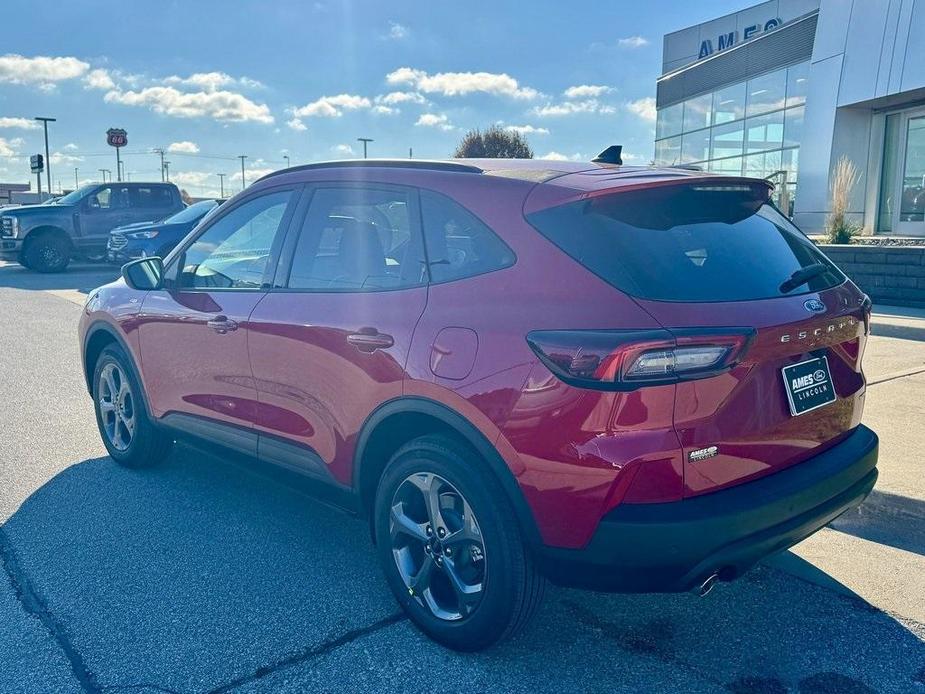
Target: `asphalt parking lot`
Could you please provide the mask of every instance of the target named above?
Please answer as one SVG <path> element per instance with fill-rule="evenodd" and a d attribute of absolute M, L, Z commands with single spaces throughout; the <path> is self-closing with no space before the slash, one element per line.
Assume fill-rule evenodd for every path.
<path fill-rule="evenodd" d="M 704 599 L 686 595 L 619 596 L 551 589 L 535 625 L 520 638 L 484 654 L 462 655 L 443 650 L 418 634 L 401 615 L 378 571 L 364 524 L 266 476 L 184 445 L 161 467 L 141 472 L 119 468 L 105 456 L 79 370 L 76 325 L 84 292 L 114 277 L 115 270 L 78 265 L 61 275 L 43 276 L 0 262 L 0 600 L 0 692 L 67 691 L 199 692 L 222 691 L 678 692 L 841 693 L 925 691 L 925 311 L 879 309 L 865 359 L 869 388 L 864 421 L 881 435 L 880 482 L 867 504 L 791 550 L 772 558 L 738 582 L 720 586 Z"/>

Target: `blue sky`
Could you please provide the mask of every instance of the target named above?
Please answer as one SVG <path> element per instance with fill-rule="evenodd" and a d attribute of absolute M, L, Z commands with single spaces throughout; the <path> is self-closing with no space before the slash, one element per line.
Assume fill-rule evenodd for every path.
<path fill-rule="evenodd" d="M 0 58 L 0 182 L 25 182 L 28 178 L 28 155 L 42 151 L 42 131 L 30 127 L 33 115 L 58 117 L 50 130 L 54 178 L 73 188 L 75 166 L 81 183 L 99 179 L 99 168 L 115 169 L 114 151 L 104 143 L 108 127 L 126 128 L 125 169 L 135 181 L 160 178 L 156 147 L 169 148 L 171 178 L 197 196 L 217 194 L 220 171 L 231 189 L 241 188 L 239 154 L 247 154 L 247 180 L 285 165 L 284 153 L 295 163 L 362 155 L 357 137 L 371 137 L 370 157 L 403 157 L 448 157 L 466 129 L 494 124 L 522 128 L 536 155 L 587 159 L 611 143 L 622 143 L 631 162 L 648 162 L 653 150 L 655 80 L 660 71 L 662 34 L 749 6 L 744 0 L 691 3 L 660 0 L 583 3 L 547 1 L 529 3 L 479 0 L 411 2 L 262 1 L 113 2 L 70 0 L 40 14 L 35 3 L 5 0 Z"/>

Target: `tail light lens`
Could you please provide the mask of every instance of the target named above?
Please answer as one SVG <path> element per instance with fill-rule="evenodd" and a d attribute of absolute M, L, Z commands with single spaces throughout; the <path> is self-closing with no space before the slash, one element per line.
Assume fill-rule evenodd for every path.
<path fill-rule="evenodd" d="M 607 390 L 632 390 L 640 387 L 708 377 L 729 370 L 741 360 L 754 333 L 749 327 L 699 330 L 594 331 L 534 331 L 528 334 L 527 342 L 544 364 L 561 380 L 580 387 Z"/>

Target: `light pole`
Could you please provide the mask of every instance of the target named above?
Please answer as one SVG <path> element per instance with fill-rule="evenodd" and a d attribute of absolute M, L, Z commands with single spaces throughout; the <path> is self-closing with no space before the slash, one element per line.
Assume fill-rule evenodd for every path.
<path fill-rule="evenodd" d="M 246 186 L 245 183 L 245 159 L 248 159 L 247 155 L 239 155 L 238 157 L 241 161 L 241 166 L 242 186 L 242 190 L 244 190 Z"/>
<path fill-rule="evenodd" d="M 164 169 L 163 171 L 166 178 L 166 182 L 170 182 L 169 173 L 169 167 L 171 162 L 170 162 L 166 160 L 163 163 Z"/>
<path fill-rule="evenodd" d="M 290 163 L 290 156 L 288 155 L 283 155 L 284 160 L 285 158 L 286 164 L 286 168 L 290 168 L 291 164 Z"/>
<path fill-rule="evenodd" d="M 366 159 L 367 157 L 367 144 L 373 142 L 374 140 L 370 138 L 364 138 L 360 137 L 362 138 L 357 138 L 357 142 L 358 141 L 363 143 L 363 158 Z"/>
<path fill-rule="evenodd" d="M 220 198 L 224 199 L 224 177 L 227 175 L 224 173 L 218 173 L 217 175 L 220 179 Z"/>
<path fill-rule="evenodd" d="M 48 132 L 48 122 L 56 122 L 56 118 L 40 117 L 35 117 L 34 120 L 41 121 L 43 124 L 44 132 L 45 154 L 45 166 L 47 181 L 48 191 L 51 192 L 51 185 L 50 162 Z"/>
<path fill-rule="evenodd" d="M 76 166 L 74 170 L 75 180 L 75 190 L 79 188 L 78 168 Z"/>
<path fill-rule="evenodd" d="M 102 178 L 102 182 L 105 183 L 107 182 L 106 177 L 107 172 L 108 173 L 112 173 L 107 169 L 103 168 L 101 168 L 97 170 L 99 170 L 101 174 Z"/>
<path fill-rule="evenodd" d="M 161 168 L 161 177 L 163 183 L 165 180 L 164 155 L 165 153 L 163 148 L 155 148 L 151 151 L 160 156 Z"/>

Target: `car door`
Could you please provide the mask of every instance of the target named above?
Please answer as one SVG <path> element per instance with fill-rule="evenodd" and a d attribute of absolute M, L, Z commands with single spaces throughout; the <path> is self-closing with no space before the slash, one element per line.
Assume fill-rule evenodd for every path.
<path fill-rule="evenodd" d="M 247 351 L 248 321 L 252 311 L 265 295 L 276 264 L 275 256 L 298 195 L 293 188 L 280 188 L 258 193 L 244 199 L 211 220 L 174 256 L 165 271 L 166 288 L 146 295 L 139 318 L 139 337 L 146 388 L 154 414 L 182 429 L 195 429 L 195 433 L 225 437 L 225 442 L 255 452 L 256 438 L 242 435 L 241 429 L 252 431 L 256 407 L 256 391 Z"/>
<path fill-rule="evenodd" d="M 79 223 L 81 246 L 87 249 L 104 249 L 108 241 L 109 233 L 113 228 L 139 220 L 133 217 L 132 197 L 130 186 L 117 183 L 111 185 L 103 186 L 83 200 L 79 214 Z"/>
<path fill-rule="evenodd" d="M 281 265 L 274 287 L 252 313 L 248 343 L 258 400 L 256 423 L 261 458 L 330 481 L 347 484 L 351 481 L 353 443 L 362 424 L 377 405 L 401 395 L 404 370 L 414 328 L 426 305 L 427 290 L 416 191 L 407 188 L 365 183 L 320 185 L 304 196 L 283 248 Z"/>

